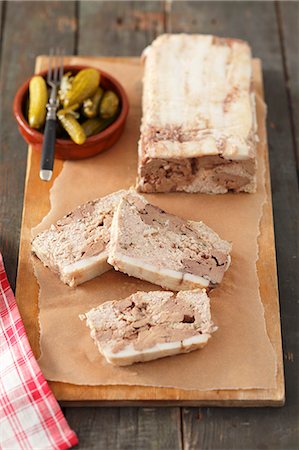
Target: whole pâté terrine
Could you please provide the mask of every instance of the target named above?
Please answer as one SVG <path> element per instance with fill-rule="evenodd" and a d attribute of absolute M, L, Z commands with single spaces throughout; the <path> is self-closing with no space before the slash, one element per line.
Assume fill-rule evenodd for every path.
<path fill-rule="evenodd" d="M 150 282 L 175 291 L 199 288 L 211 288 L 220 283 L 230 263 L 231 244 L 223 240 L 210 228 L 201 222 L 188 221 L 166 212 L 151 204 L 142 196 L 133 191 L 129 191 L 121 199 L 113 217 L 108 261 L 114 268 L 127 274 Z"/>
<path fill-rule="evenodd" d="M 186 353 L 204 347 L 213 333 L 216 329 L 211 319 L 209 299 L 204 290 L 195 290 L 193 291 L 183 291 L 176 294 L 164 291 L 150 292 L 138 292 L 123 300 L 106 302 L 84 314 L 80 315 L 81 320 L 86 320 L 86 325 L 90 328 L 92 337 L 100 352 L 110 364 L 122 366 L 128 365 L 138 362 L 152 360 L 181 353 Z"/>
<path fill-rule="evenodd" d="M 256 191 L 256 144 L 257 140 L 255 99 L 253 88 L 252 59 L 250 47 L 245 41 L 217 37 L 208 35 L 167 34 L 159 37 L 144 51 L 143 113 L 139 145 L 138 190 L 142 192 L 162 192 L 179 191 L 218 194 L 230 191 L 252 193 Z"/>
<path fill-rule="evenodd" d="M 107 263 L 108 253 L 107 247 L 110 240 L 110 230 L 113 214 L 121 198 L 127 191 L 121 190 L 100 199 L 88 202 L 79 206 L 54 224 L 49 229 L 42 232 L 35 237 L 32 242 L 32 251 L 45 265 L 58 274 L 62 281 L 71 286 L 76 286 L 101 274 L 113 268 Z"/>

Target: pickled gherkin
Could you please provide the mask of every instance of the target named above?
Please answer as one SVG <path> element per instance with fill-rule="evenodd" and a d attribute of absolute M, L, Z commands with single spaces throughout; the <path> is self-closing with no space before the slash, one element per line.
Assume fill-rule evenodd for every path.
<path fill-rule="evenodd" d="M 82 123 L 82 127 L 85 133 L 86 137 L 90 137 L 91 136 L 99 133 L 109 126 L 114 120 L 114 116 L 113 118 L 106 119 L 96 118 L 89 119 Z"/>
<path fill-rule="evenodd" d="M 95 69 L 92 68 L 88 69 L 83 69 L 77 73 L 72 82 L 70 89 L 65 92 L 64 97 L 64 101 L 63 106 L 65 108 L 75 103 L 81 103 L 85 100 L 93 96 L 98 88 L 100 80 L 100 73 Z"/>
<path fill-rule="evenodd" d="M 117 95 L 112 91 L 109 90 L 104 93 L 102 100 L 100 104 L 100 110 L 99 108 L 100 115 L 103 119 L 107 119 L 116 116 L 119 106 L 119 99 Z"/>
<path fill-rule="evenodd" d="M 83 109 L 84 115 L 88 118 L 93 118 L 97 116 L 98 114 L 99 106 L 104 93 L 104 90 L 100 87 L 98 87 L 93 97 L 88 99 L 84 101 L 83 105 Z"/>
<path fill-rule="evenodd" d="M 86 136 L 84 131 L 82 127 L 71 112 L 66 112 L 62 110 L 60 110 L 57 114 L 59 120 L 61 124 L 66 131 L 74 142 L 79 145 L 84 143 L 86 139 Z"/>
<path fill-rule="evenodd" d="M 43 77 L 39 76 L 35 76 L 30 80 L 29 89 L 29 107 L 28 116 L 29 124 L 32 128 L 39 129 L 44 125 L 46 116 L 46 106 L 48 101 L 48 97 L 47 86 L 45 81 Z"/>
<path fill-rule="evenodd" d="M 84 143 L 87 137 L 93 136 L 103 131 L 116 120 L 120 110 L 120 100 L 116 94 L 110 90 L 105 90 L 100 84 L 101 76 L 98 70 L 91 68 L 81 69 L 76 75 L 70 71 L 63 74 L 58 91 L 57 97 L 58 109 L 56 113 L 60 130 L 60 135 L 63 139 L 67 139 L 66 133 L 75 143 L 79 145 Z M 46 119 L 46 108 L 48 100 L 48 94 L 47 85 L 43 77 L 38 76 L 34 76 L 31 81 L 29 87 L 28 105 L 26 107 L 28 114 L 28 121 L 32 127 L 39 129 L 43 127 Z"/>

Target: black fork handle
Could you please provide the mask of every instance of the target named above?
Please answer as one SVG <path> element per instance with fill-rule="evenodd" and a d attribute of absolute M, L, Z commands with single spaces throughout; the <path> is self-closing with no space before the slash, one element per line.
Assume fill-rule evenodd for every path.
<path fill-rule="evenodd" d="M 51 179 L 53 170 L 55 149 L 56 133 L 56 119 L 47 118 L 44 133 L 44 138 L 43 140 L 42 151 L 40 169 L 40 178 L 45 181 L 49 181 Z"/>

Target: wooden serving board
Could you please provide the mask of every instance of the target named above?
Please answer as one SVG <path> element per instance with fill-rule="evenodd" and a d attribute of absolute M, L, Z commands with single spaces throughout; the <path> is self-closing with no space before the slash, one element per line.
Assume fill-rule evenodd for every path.
<path fill-rule="evenodd" d="M 267 331 L 275 352 L 277 360 L 277 385 L 275 389 L 251 389 L 217 390 L 204 391 L 142 386 L 111 385 L 107 386 L 83 386 L 57 382 L 49 382 L 50 386 L 58 400 L 64 403 L 81 406 L 94 404 L 112 406 L 144 405 L 169 406 L 181 405 L 200 406 L 280 406 L 284 404 L 285 395 L 279 306 L 276 267 L 276 262 L 269 166 L 267 152 L 266 159 L 266 180 L 267 200 L 265 204 L 260 226 L 259 247 L 259 259 L 257 263 L 257 269 L 260 285 L 260 293 L 264 308 Z M 62 169 L 63 162 L 56 159 L 52 182 L 45 183 L 40 181 L 39 172 L 40 154 L 29 147 L 28 155 L 21 234 L 16 292 L 16 298 L 34 355 L 39 358 L 38 294 L 39 288 L 30 264 L 30 237 L 31 229 L 38 224 L 48 212 L 50 207 L 49 198 L 49 191 L 55 179 Z M 71 63 L 76 64 L 88 64 L 96 58 L 71 57 Z M 136 58 L 103 58 L 109 61 L 115 60 L 136 63 Z M 45 57 L 37 58 L 36 71 L 38 72 L 45 62 Z M 67 57 L 64 63 L 69 63 Z"/>

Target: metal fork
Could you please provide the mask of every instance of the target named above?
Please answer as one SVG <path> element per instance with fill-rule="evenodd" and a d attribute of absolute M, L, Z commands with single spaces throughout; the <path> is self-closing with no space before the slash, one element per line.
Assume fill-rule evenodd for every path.
<path fill-rule="evenodd" d="M 57 91 L 63 75 L 63 57 L 64 53 L 62 49 L 56 49 L 56 52 L 51 48 L 49 55 L 49 65 L 47 77 L 47 84 L 52 88 L 47 106 L 47 113 L 44 134 L 40 167 L 40 178 L 44 181 L 48 181 L 52 178 L 54 159 L 56 135 L 56 113 L 59 103 L 57 96 Z"/>

